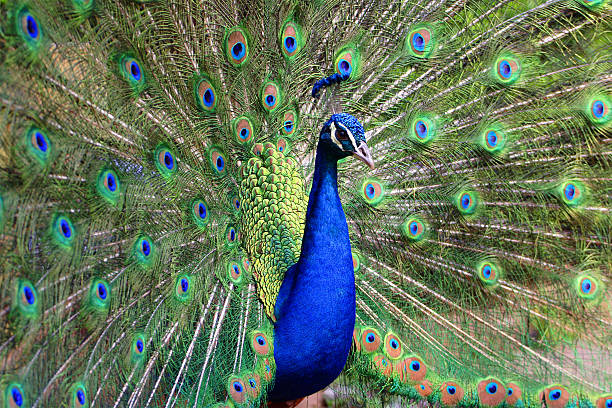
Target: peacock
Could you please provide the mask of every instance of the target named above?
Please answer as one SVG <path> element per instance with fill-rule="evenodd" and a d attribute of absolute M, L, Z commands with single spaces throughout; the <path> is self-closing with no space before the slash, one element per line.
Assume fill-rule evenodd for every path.
<path fill-rule="evenodd" d="M 329 386 L 336 407 L 483 407 L 612 408 L 612 217 L 612 3 L 607 0 L 0 0 L 0 405 L 7 408 L 92 407 L 289 407 Z"/>

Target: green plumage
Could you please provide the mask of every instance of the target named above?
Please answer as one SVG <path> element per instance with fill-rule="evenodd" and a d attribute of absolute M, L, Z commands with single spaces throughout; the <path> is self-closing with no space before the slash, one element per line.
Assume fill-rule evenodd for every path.
<path fill-rule="evenodd" d="M 0 2 L 0 384 L 1 407 L 158 407 L 259 406 L 274 383 L 274 304 L 286 271 L 299 257 L 319 131 L 332 113 L 346 111 L 362 122 L 377 169 L 369 170 L 352 157 L 339 162 L 338 187 L 351 237 L 357 296 L 357 322 L 352 355 L 335 384 L 335 406 L 409 406 L 423 400 L 448 406 L 491 406 L 604 407 L 612 392 L 610 290 L 612 276 L 610 155 L 612 116 L 611 9 L 609 0 L 419 1 L 183 1 L 30 0 Z M 320 100 L 310 98 L 314 81 L 349 68 L 347 81 L 323 91 Z"/>

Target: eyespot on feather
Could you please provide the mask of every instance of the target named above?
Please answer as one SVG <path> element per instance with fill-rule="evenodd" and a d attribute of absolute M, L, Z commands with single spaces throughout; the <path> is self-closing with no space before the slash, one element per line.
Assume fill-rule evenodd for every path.
<path fill-rule="evenodd" d="M 480 138 L 479 143 L 488 153 L 493 154 L 499 154 L 503 152 L 506 144 L 507 138 L 506 134 L 503 127 L 498 124 L 492 124 L 487 126 L 482 130 Z"/>
<path fill-rule="evenodd" d="M 37 290 L 34 285 L 28 280 L 19 278 L 15 286 L 14 309 L 17 310 L 22 317 L 27 319 L 31 319 L 36 317 L 38 313 L 38 304 L 39 306 Z"/>
<path fill-rule="evenodd" d="M 177 169 L 176 157 L 172 151 L 166 144 L 161 144 L 156 147 L 154 154 L 154 159 L 156 167 L 160 174 L 166 178 L 170 178 L 176 173 Z"/>
<path fill-rule="evenodd" d="M 506 386 L 506 403 L 511 406 L 513 406 L 520 400 L 522 395 L 522 391 L 520 387 L 514 383 L 508 383 Z"/>
<path fill-rule="evenodd" d="M 301 29 L 295 22 L 291 21 L 286 21 L 281 31 L 280 40 L 280 47 L 283 54 L 287 59 L 291 60 L 295 58 L 300 51 L 302 47 L 302 42 Z"/>
<path fill-rule="evenodd" d="M 596 94 L 587 100 L 587 102 L 585 105 L 585 114 L 588 119 L 594 124 L 600 126 L 605 126 L 610 125 L 612 117 L 610 110 L 611 106 L 611 101 L 610 97 L 606 94 Z"/>
<path fill-rule="evenodd" d="M 28 402 L 22 386 L 20 383 L 12 382 L 7 385 L 3 391 L 3 398 L 6 408 L 22 408 L 27 406 Z"/>
<path fill-rule="evenodd" d="M 476 272 L 479 279 L 486 287 L 493 288 L 497 287 L 501 272 L 501 268 L 493 262 L 488 261 L 484 261 L 477 265 Z"/>
<path fill-rule="evenodd" d="M 425 398 L 432 394 L 433 391 L 430 380 L 423 380 L 415 386 L 416 391 L 423 397 Z"/>
<path fill-rule="evenodd" d="M 226 55 L 230 63 L 237 67 L 243 65 L 249 59 L 249 47 L 246 32 L 242 29 L 238 27 L 234 27 L 227 32 L 224 40 L 226 51 Z"/>
<path fill-rule="evenodd" d="M 225 235 L 227 244 L 230 248 L 235 246 L 237 244 L 238 238 L 239 238 L 237 229 L 233 226 L 231 225 L 226 228 L 226 230 Z"/>
<path fill-rule="evenodd" d="M 130 359 L 133 365 L 137 365 L 141 364 L 144 360 L 146 356 L 146 339 L 144 335 L 140 333 L 136 333 L 132 338 L 130 350 Z"/>
<path fill-rule="evenodd" d="M 570 396 L 568 391 L 563 387 L 556 385 L 554 385 L 547 388 L 540 393 L 540 400 L 545 402 L 547 408 L 564 408 L 569 401 Z"/>
<path fill-rule="evenodd" d="M 56 243 L 60 246 L 66 248 L 70 248 L 74 242 L 76 234 L 75 229 L 70 219 L 63 215 L 57 215 L 54 219 L 52 226 L 52 232 Z"/>
<path fill-rule="evenodd" d="M 192 201 L 190 206 L 190 210 L 193 220 L 197 226 L 201 228 L 205 227 L 208 223 L 210 219 L 208 208 L 206 203 L 202 198 L 197 198 Z"/>
<path fill-rule="evenodd" d="M 441 402 L 446 406 L 454 406 L 458 404 L 462 399 L 464 395 L 464 389 L 455 382 L 450 381 L 442 384 L 440 388 L 441 396 Z"/>
<path fill-rule="evenodd" d="M 111 289 L 109 285 L 105 280 L 99 279 L 94 279 L 90 285 L 89 294 L 89 304 L 93 306 L 93 310 L 100 312 L 107 312 L 110 305 L 111 297 Z"/>
<path fill-rule="evenodd" d="M 456 207 L 462 215 L 472 215 L 475 213 L 479 203 L 479 198 L 477 193 L 469 190 L 465 190 L 460 192 L 456 197 L 455 202 Z"/>
<path fill-rule="evenodd" d="M 372 356 L 372 358 L 375 367 L 379 373 L 386 377 L 390 377 L 393 369 L 393 365 L 389 359 L 386 356 L 379 354 Z"/>
<path fill-rule="evenodd" d="M 235 120 L 234 125 L 234 131 L 235 137 L 238 143 L 243 144 L 247 143 L 253 140 L 254 138 L 253 126 L 249 118 L 245 116 L 241 116 Z"/>
<path fill-rule="evenodd" d="M 174 292 L 177 299 L 182 302 L 185 302 L 191 299 L 192 287 L 192 280 L 190 276 L 186 275 L 181 275 L 176 278 L 175 284 L 175 288 Z"/>
<path fill-rule="evenodd" d="M 410 217 L 402 224 L 401 228 L 402 234 L 412 242 L 420 242 L 425 236 L 427 229 L 426 224 L 418 217 Z"/>
<path fill-rule="evenodd" d="M 215 174 L 220 175 L 224 175 L 226 171 L 226 165 L 227 165 L 225 156 L 217 147 L 211 148 L 209 153 L 210 161 L 211 166 Z"/>
<path fill-rule="evenodd" d="M 599 397 L 596 401 L 596 408 L 612 408 L 612 394 L 608 394 L 610 395 L 606 395 Z"/>
<path fill-rule="evenodd" d="M 135 242 L 133 248 L 133 253 L 137 262 L 141 265 L 146 266 L 150 265 L 152 261 L 155 250 L 155 246 L 153 242 L 150 237 L 146 236 L 140 236 Z"/>
<path fill-rule="evenodd" d="M 500 55 L 495 61 L 493 69 L 495 82 L 505 85 L 509 85 L 515 83 L 519 78 L 521 74 L 521 64 L 519 59 L 511 53 L 505 52 Z"/>
<path fill-rule="evenodd" d="M 506 391 L 504 387 L 500 381 L 494 378 L 491 378 L 480 381 L 477 388 L 479 400 L 482 405 L 490 407 L 494 407 L 499 405 L 505 400 L 506 396 Z"/>
<path fill-rule="evenodd" d="M 236 376 L 231 376 L 228 382 L 228 392 L 231 398 L 235 403 L 240 404 L 244 403 L 247 398 L 247 394 L 245 385 L 244 380 Z"/>
<path fill-rule="evenodd" d="M 38 49 L 42 43 L 44 35 L 43 34 L 43 30 L 39 20 L 28 8 L 24 6 L 16 14 L 16 25 L 18 34 L 22 37 L 29 49 L 33 51 Z"/>
<path fill-rule="evenodd" d="M 360 55 L 357 49 L 349 46 L 343 48 L 336 54 L 335 63 L 335 72 L 343 76 L 348 76 L 350 80 L 353 80 L 359 76 L 360 64 Z"/>
<path fill-rule="evenodd" d="M 261 378 L 258 374 L 252 373 L 247 373 L 243 378 L 247 394 L 251 399 L 255 399 L 260 396 L 261 388 Z"/>
<path fill-rule="evenodd" d="M 82 383 L 75 383 L 71 388 L 71 408 L 85 408 L 89 406 L 89 400 L 86 388 Z"/>
<path fill-rule="evenodd" d="M 394 333 L 390 332 L 385 335 L 384 345 L 385 347 L 384 349 L 386 354 L 390 359 L 395 360 L 399 358 L 402 354 L 402 344 L 398 337 Z"/>
<path fill-rule="evenodd" d="M 379 332 L 375 328 L 365 327 L 361 333 L 361 341 L 364 351 L 370 353 L 378 350 L 382 342 Z"/>
<path fill-rule="evenodd" d="M 52 148 L 52 143 L 46 131 L 36 127 L 31 127 L 26 133 L 25 141 L 27 149 L 31 156 L 37 160 L 43 166 L 47 164 L 51 154 Z"/>
<path fill-rule="evenodd" d="M 414 26 L 405 39 L 405 48 L 410 56 L 421 58 L 427 58 L 432 55 L 435 48 L 436 37 L 435 32 L 432 27 L 425 25 Z"/>
<path fill-rule="evenodd" d="M 283 125 L 281 130 L 285 136 L 289 136 L 294 134 L 296 130 L 297 126 L 298 115 L 295 111 L 291 110 L 284 113 L 284 118 Z"/>
<path fill-rule="evenodd" d="M 262 89 L 261 98 L 261 102 L 264 109 L 268 112 L 274 112 L 280 105 L 282 98 L 282 94 L 280 88 L 276 83 L 272 81 L 267 81 L 264 85 Z"/>
<path fill-rule="evenodd" d="M 361 194 L 364 201 L 370 205 L 375 207 L 381 203 L 384 197 L 385 190 L 383 185 L 378 179 L 372 178 L 366 178 L 362 183 L 361 190 Z"/>
<path fill-rule="evenodd" d="M 234 283 L 237 284 L 241 283 L 243 279 L 243 272 L 237 262 L 230 262 L 229 261 L 227 270 L 229 280 Z"/>
<path fill-rule="evenodd" d="M 395 366 L 396 373 L 398 374 L 400 381 L 405 382 L 418 382 L 423 381 L 426 375 L 427 371 L 426 366 L 420 358 L 416 356 L 410 356 L 399 361 Z"/>
<path fill-rule="evenodd" d="M 143 90 L 146 84 L 145 77 L 141 63 L 134 57 L 128 54 L 123 54 L 119 59 L 119 70 L 122 76 L 129 84 L 133 90 L 137 93 Z"/>
<path fill-rule="evenodd" d="M 215 111 L 217 104 L 217 96 L 215 88 L 211 81 L 208 77 L 203 75 L 196 82 L 194 91 L 197 105 L 202 111 L 211 113 Z"/>
<path fill-rule="evenodd" d="M 111 204 L 116 204 L 120 197 L 121 191 L 121 183 L 116 173 L 111 169 L 104 169 L 99 172 L 96 182 L 96 189 L 99 195 Z"/>
<path fill-rule="evenodd" d="M 271 350 L 271 345 L 269 336 L 265 332 L 259 331 L 254 331 L 251 336 L 251 345 L 255 353 L 259 355 L 265 356 L 269 354 Z"/>
<path fill-rule="evenodd" d="M 563 181 L 558 188 L 557 193 L 560 197 L 561 201 L 567 206 L 571 208 L 576 208 L 582 204 L 585 200 L 586 188 L 581 182 L 573 180 Z"/>

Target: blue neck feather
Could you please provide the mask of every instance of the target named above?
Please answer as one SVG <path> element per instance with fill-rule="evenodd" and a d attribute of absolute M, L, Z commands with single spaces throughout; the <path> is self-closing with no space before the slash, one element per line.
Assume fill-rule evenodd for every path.
<path fill-rule="evenodd" d="M 338 193 L 337 178 L 337 158 L 332 152 L 329 143 L 320 142 L 317 149 L 314 177 L 309 199 L 300 259 L 297 263 L 288 269 L 275 306 L 274 358 L 277 366 L 275 384 L 269 395 L 270 400 L 280 401 L 297 399 L 311 394 L 327 386 L 337 378 L 344 366 L 350 349 L 355 321 L 355 289 L 353 265 L 347 224 Z"/>

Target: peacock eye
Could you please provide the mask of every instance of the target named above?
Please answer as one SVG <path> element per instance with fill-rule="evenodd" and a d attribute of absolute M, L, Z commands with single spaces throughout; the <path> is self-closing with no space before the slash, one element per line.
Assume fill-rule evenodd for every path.
<path fill-rule="evenodd" d="M 349 139 L 347 132 L 343 129 L 338 129 L 336 132 L 336 138 L 340 141 L 344 141 Z"/>

